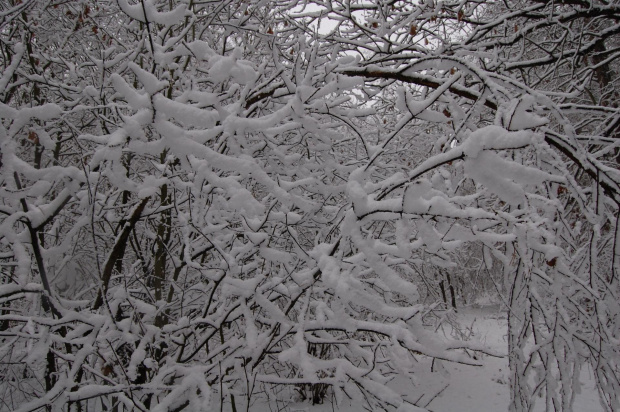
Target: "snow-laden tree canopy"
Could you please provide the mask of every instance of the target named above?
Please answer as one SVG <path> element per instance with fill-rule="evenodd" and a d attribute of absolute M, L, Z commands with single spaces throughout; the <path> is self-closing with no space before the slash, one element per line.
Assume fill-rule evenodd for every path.
<path fill-rule="evenodd" d="M 358 399 L 374 410 L 417 410 L 415 401 L 388 385 L 393 376 L 415 382 L 421 357 L 479 366 L 478 352 L 500 357 L 481 344 L 437 334 L 437 325 L 451 320 L 446 291 L 454 297 L 457 282 L 463 299 L 475 299 L 477 293 L 494 292 L 508 308 L 512 411 L 530 411 L 536 401 L 555 411 L 570 411 L 579 386 L 579 370 L 587 364 L 593 369 L 603 407 L 610 411 L 620 408 L 619 170 L 620 98 L 616 89 L 620 40 L 620 1 L 428 1 L 8 0 L 0 6 L 0 410 L 69 410 L 209 411 L 299 394 L 316 404 L 330 394 L 338 401 Z"/>

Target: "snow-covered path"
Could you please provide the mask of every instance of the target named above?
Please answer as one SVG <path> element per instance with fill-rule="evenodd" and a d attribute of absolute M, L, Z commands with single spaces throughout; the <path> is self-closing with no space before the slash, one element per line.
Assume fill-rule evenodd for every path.
<path fill-rule="evenodd" d="M 428 375 L 414 392 L 433 394 L 445 387 L 442 393 L 425 406 L 430 410 L 438 412 L 482 412 L 507 411 L 510 396 L 508 358 L 495 358 L 487 356 L 483 358 L 484 366 L 480 368 L 446 363 L 442 364 L 447 373 L 442 376 L 436 373 Z M 467 308 L 459 312 L 458 317 L 462 324 L 471 328 L 473 339 L 478 339 L 497 351 L 506 353 L 507 349 L 507 315 L 498 311 L 497 307 L 486 308 Z M 574 412 L 594 412 L 603 411 L 598 399 L 594 383 L 588 369 L 584 368 L 582 375 L 583 386 L 582 393 L 575 399 Z M 537 405 L 537 411 L 544 411 L 544 403 L 542 399 Z M 426 402 L 421 402 L 419 406 L 424 406 Z M 422 399 L 428 398 L 426 394 Z"/>

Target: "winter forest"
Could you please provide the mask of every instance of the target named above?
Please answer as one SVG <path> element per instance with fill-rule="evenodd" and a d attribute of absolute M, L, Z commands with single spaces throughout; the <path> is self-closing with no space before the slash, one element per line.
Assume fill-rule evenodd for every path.
<path fill-rule="evenodd" d="M 472 378 L 492 362 L 505 362 L 505 407 L 511 411 L 574 411 L 586 378 L 600 411 L 620 411 L 620 75 L 620 0 L 1 0 L 0 11 L 0 410 L 5 411 L 362 411 L 441 411 L 436 401 L 451 392 L 451 371 L 456 367 Z M 460 316 L 465 310 L 491 304 L 503 321 L 503 349 L 484 342 Z M 426 385 L 440 375 L 447 385 Z M 487 397 L 484 387 L 469 397 Z"/>

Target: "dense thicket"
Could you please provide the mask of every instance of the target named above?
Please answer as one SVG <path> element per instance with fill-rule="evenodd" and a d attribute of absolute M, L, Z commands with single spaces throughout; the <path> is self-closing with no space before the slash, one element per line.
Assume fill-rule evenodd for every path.
<path fill-rule="evenodd" d="M 415 381 L 422 357 L 479 365 L 475 351 L 494 355 L 474 341 L 450 340 L 434 332 L 439 322 L 451 321 L 452 307 L 492 293 L 508 308 L 512 411 L 532 410 L 535 401 L 554 411 L 571 411 L 582 367 L 592 368 L 605 410 L 620 409 L 620 297 L 618 251 L 620 97 L 616 90 L 620 37 L 619 1 L 404 1 L 10 0 L 0 3 L 0 410 L 114 410 L 193 411 L 252 407 L 253 402 L 291 398 L 292 392 L 309 401 L 358 399 L 372 409 L 416 410 L 416 402 L 388 385 L 392 376 Z"/>

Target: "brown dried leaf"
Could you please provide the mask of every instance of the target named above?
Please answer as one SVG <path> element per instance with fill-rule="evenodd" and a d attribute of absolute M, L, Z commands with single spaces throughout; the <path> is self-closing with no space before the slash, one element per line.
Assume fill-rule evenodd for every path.
<path fill-rule="evenodd" d="M 36 132 L 32 131 L 31 130 L 28 134 L 28 140 L 29 140 L 35 144 L 39 145 L 39 138 Z"/>

